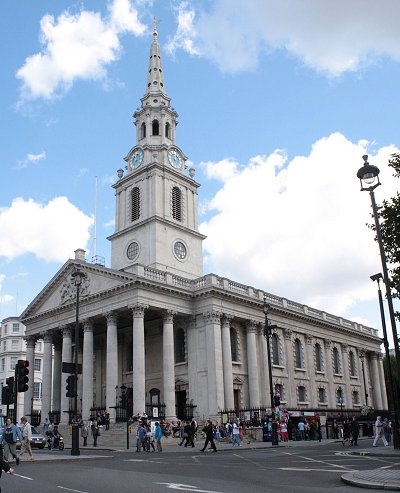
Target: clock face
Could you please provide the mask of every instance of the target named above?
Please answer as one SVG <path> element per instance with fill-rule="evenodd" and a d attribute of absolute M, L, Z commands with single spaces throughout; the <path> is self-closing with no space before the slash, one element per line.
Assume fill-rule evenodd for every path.
<path fill-rule="evenodd" d="M 183 165 L 183 160 L 179 152 L 175 150 L 170 150 L 168 153 L 168 158 L 170 165 L 177 169 L 181 169 Z"/>
<path fill-rule="evenodd" d="M 129 160 L 129 167 L 132 171 L 132 169 L 136 169 L 141 165 L 143 158 L 143 153 L 141 149 L 135 151 Z"/>

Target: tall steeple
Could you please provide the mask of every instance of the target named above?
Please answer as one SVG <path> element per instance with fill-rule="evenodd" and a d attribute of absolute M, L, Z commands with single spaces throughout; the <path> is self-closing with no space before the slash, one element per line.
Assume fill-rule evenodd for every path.
<path fill-rule="evenodd" d="M 153 40 L 150 50 L 150 55 L 148 69 L 148 73 L 146 91 L 146 95 L 150 95 L 154 96 L 160 93 L 166 96 L 166 92 L 163 74 L 161 56 L 161 50 L 158 41 L 157 21 L 154 17 Z"/>
<path fill-rule="evenodd" d="M 171 106 L 166 91 L 162 67 L 160 46 L 158 41 L 157 22 L 155 18 L 148 70 L 146 92 L 133 116 L 136 129 L 136 142 L 125 158 L 127 174 L 121 168 L 118 172 L 119 181 L 113 186 L 116 192 L 116 232 L 108 238 L 112 241 L 112 268 L 131 271 L 137 264 L 171 272 L 190 279 L 202 276 L 202 241 L 205 237 L 198 232 L 197 189 L 199 185 L 194 179 L 194 169 L 187 174 L 186 157 L 182 150 L 176 145 L 176 130 L 178 114 Z"/>

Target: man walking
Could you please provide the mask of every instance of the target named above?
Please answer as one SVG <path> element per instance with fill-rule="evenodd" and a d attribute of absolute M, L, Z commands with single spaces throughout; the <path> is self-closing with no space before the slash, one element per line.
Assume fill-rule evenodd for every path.
<path fill-rule="evenodd" d="M 16 443 L 18 439 L 22 442 L 22 436 L 20 431 L 18 427 L 12 423 L 11 419 L 7 417 L 6 424 L 3 428 L 3 441 L 2 441 L 4 452 L 4 459 L 8 462 L 11 455 L 16 461 L 16 465 L 19 465 L 20 460 L 17 454 L 16 447 Z"/>
<path fill-rule="evenodd" d="M 156 422 L 155 425 L 155 437 L 157 450 L 158 452 L 162 452 L 161 440 L 162 438 L 162 430 L 160 425 L 159 422 Z"/>
<path fill-rule="evenodd" d="M 376 447 L 378 442 L 379 438 L 381 438 L 384 444 L 384 446 L 388 446 L 388 443 L 385 437 L 383 432 L 383 428 L 384 424 L 381 416 L 378 416 L 376 421 L 375 424 L 375 438 L 373 443 L 373 447 Z"/>
<path fill-rule="evenodd" d="M 355 416 L 353 416 L 352 420 L 350 423 L 350 430 L 351 438 L 350 445 L 354 446 L 358 446 L 359 427 Z"/>
<path fill-rule="evenodd" d="M 30 460 L 33 460 L 33 456 L 31 448 L 31 438 L 32 440 L 31 426 L 28 421 L 26 417 L 25 416 L 21 418 L 21 431 L 23 440 L 22 441 L 20 452 L 20 457 L 27 451 L 30 457 Z"/>
<path fill-rule="evenodd" d="M 213 430 L 212 421 L 208 420 L 205 427 L 203 429 L 204 434 L 205 432 L 206 438 L 205 443 L 202 449 L 199 449 L 203 452 L 204 452 L 209 442 L 211 444 L 213 451 L 214 452 L 218 452 L 217 451 L 213 438 Z"/>
<path fill-rule="evenodd" d="M 232 446 L 238 445 L 236 446 L 240 447 L 241 446 L 240 433 L 240 427 L 237 419 L 235 419 L 232 424 Z"/>

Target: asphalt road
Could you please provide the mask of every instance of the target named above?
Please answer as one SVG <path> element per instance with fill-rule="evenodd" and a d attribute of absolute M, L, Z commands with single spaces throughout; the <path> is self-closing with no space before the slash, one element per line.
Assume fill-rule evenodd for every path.
<path fill-rule="evenodd" d="M 389 469 L 399 469 L 398 459 L 389 457 L 366 457 L 349 455 L 349 449 L 343 449 L 340 444 L 315 444 L 306 443 L 303 447 L 270 449 L 225 451 L 214 453 L 210 452 L 202 453 L 197 449 L 193 453 L 167 452 L 159 454 L 154 453 L 114 452 L 97 452 L 97 456 L 112 455 L 113 458 L 101 458 L 86 461 L 82 455 L 80 460 L 24 463 L 15 469 L 17 474 L 13 477 L 4 474 L 1 480 L 2 492 L 25 493 L 71 492 L 82 493 L 123 493 L 127 492 L 166 493 L 176 491 L 207 493 L 262 493 L 279 490 L 286 493 L 319 492 L 354 492 L 354 487 L 348 486 L 341 482 L 340 477 L 343 472 L 378 468 Z M 45 452 L 36 452 L 37 457 L 41 454 Z"/>

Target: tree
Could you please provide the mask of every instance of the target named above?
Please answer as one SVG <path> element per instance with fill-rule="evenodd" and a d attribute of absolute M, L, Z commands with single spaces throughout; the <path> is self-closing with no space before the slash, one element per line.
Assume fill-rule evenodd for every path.
<path fill-rule="evenodd" d="M 382 204 L 378 206 L 378 210 L 381 223 L 382 238 L 387 259 L 389 266 L 391 280 L 392 296 L 395 298 L 400 298 L 400 195 L 398 191 L 396 195 L 388 200 L 384 200 Z M 400 178 L 400 153 L 391 154 L 388 164 L 394 171 L 393 177 Z M 396 312 L 397 319 L 400 320 L 400 313 Z"/>

